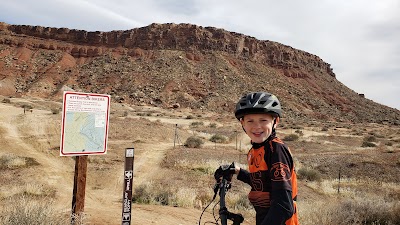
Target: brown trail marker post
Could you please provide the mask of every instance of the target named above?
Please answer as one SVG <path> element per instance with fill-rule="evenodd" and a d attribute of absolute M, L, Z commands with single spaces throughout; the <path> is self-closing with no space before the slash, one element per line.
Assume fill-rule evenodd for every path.
<path fill-rule="evenodd" d="M 132 195 L 133 178 L 134 158 L 134 149 L 133 147 L 131 148 L 126 148 L 125 151 L 125 160 L 124 181 L 123 201 L 122 210 L 122 225 L 130 225 L 131 223 L 131 217 Z"/>

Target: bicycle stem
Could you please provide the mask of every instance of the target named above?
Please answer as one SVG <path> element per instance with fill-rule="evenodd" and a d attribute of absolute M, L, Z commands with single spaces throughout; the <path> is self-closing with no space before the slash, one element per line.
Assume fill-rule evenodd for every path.
<path fill-rule="evenodd" d="M 230 188 L 230 184 L 228 182 L 224 177 L 220 183 L 219 189 L 220 189 L 219 193 L 220 197 L 220 208 L 219 212 L 221 220 L 221 225 L 227 225 L 227 223 L 228 219 L 232 221 L 233 221 L 233 225 L 240 225 L 244 220 L 243 216 L 241 214 L 237 214 L 229 212 L 226 206 L 225 198 L 226 194 L 226 191 Z"/>
<path fill-rule="evenodd" d="M 219 212 L 221 220 L 221 225 L 227 225 L 227 210 L 225 202 L 225 197 L 227 189 L 227 180 L 224 178 L 223 178 L 220 184 L 220 190 L 219 194 L 220 196 L 220 208 Z"/>

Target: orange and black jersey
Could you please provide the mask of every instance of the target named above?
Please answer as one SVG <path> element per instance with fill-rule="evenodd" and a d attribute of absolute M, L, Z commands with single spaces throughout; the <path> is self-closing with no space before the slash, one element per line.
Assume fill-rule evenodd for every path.
<path fill-rule="evenodd" d="M 278 138 L 273 136 L 262 144 L 253 144 L 253 146 L 249 151 L 247 157 L 249 171 L 241 169 L 238 175 L 238 179 L 250 185 L 251 189 L 249 195 L 249 199 L 256 211 L 256 217 L 257 225 L 272 224 L 298 225 L 295 200 L 297 196 L 297 180 L 292 157 L 289 148 Z"/>

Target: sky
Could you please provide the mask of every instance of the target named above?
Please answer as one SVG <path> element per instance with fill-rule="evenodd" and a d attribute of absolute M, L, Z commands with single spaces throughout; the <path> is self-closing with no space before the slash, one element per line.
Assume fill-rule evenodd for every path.
<path fill-rule="evenodd" d="M 153 23 L 189 23 L 205 27 L 210 26 L 248 35 L 260 40 L 268 40 L 278 42 L 310 53 L 318 56 L 324 61 L 330 64 L 338 80 L 356 92 L 365 94 L 365 97 L 381 104 L 400 110 L 400 0 L 278 0 L 119 0 L 0 0 L 1 9 L 0 22 L 19 25 L 35 25 L 49 27 L 65 28 L 93 31 L 127 30 L 147 26 Z"/>

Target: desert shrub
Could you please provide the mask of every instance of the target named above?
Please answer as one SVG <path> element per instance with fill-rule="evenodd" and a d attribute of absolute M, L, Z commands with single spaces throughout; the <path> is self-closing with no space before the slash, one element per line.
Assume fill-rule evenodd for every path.
<path fill-rule="evenodd" d="M 364 141 L 361 146 L 362 147 L 376 147 L 376 144 L 372 143 L 373 142 Z"/>
<path fill-rule="evenodd" d="M 235 210 L 250 210 L 254 208 L 248 199 L 248 194 L 247 192 L 241 193 L 230 193 L 229 196 L 227 196 L 226 200 L 228 205 L 232 207 Z"/>
<path fill-rule="evenodd" d="M 2 101 L 2 103 L 11 103 L 11 100 L 8 98 L 4 98 Z"/>
<path fill-rule="evenodd" d="M 304 128 L 299 125 L 293 125 L 289 127 L 293 129 L 300 130 Z"/>
<path fill-rule="evenodd" d="M 211 128 L 216 128 L 217 126 L 217 124 L 215 123 L 210 123 L 209 126 Z"/>
<path fill-rule="evenodd" d="M 202 209 L 211 201 L 213 196 L 212 197 L 212 192 L 211 192 L 208 190 L 199 190 L 197 193 L 196 198 L 196 202 L 197 200 L 198 205 L 195 205 L 199 208 Z"/>
<path fill-rule="evenodd" d="M 213 135 L 210 139 L 211 142 L 220 143 L 225 143 L 227 141 L 227 137 L 224 136 L 219 134 L 214 134 L 216 135 Z"/>
<path fill-rule="evenodd" d="M 168 205 L 178 207 L 192 207 L 195 205 L 195 201 L 197 196 L 195 190 L 190 188 L 181 188 L 175 189 L 171 187 L 167 187 L 164 185 L 159 184 L 155 184 L 152 182 L 146 182 L 148 183 L 143 183 L 138 186 L 134 190 L 132 197 L 132 202 L 136 203 L 145 204 L 164 205 Z"/>
<path fill-rule="evenodd" d="M 20 106 L 22 107 L 20 108 L 23 108 L 27 110 L 33 109 L 33 106 L 32 106 L 28 104 L 24 104 Z"/>
<path fill-rule="evenodd" d="M 194 189 L 190 188 L 179 188 L 177 192 L 175 192 L 173 200 L 173 204 L 174 206 L 183 207 L 190 208 L 188 207 L 192 207 L 195 205 L 196 195 L 197 197 L 196 192 Z"/>
<path fill-rule="evenodd" d="M 28 157 L 22 157 L 12 154 L 5 154 L 0 156 L 0 169 L 12 169 L 23 168 L 31 166 L 39 165 L 39 164 L 35 159 Z"/>
<path fill-rule="evenodd" d="M 176 162 L 175 163 L 174 167 L 183 171 L 187 171 L 192 170 L 190 171 L 195 171 L 208 175 L 213 175 L 216 169 L 217 168 L 221 165 L 221 161 L 217 160 L 198 160 L 194 162 L 195 161 L 185 160 L 180 160 Z M 230 162 L 224 161 L 223 164 L 227 164 Z"/>
<path fill-rule="evenodd" d="M 364 137 L 363 141 L 364 139 L 364 142 L 376 142 L 377 140 L 375 136 L 366 136 L 368 137 Z"/>
<path fill-rule="evenodd" d="M 194 136 L 190 136 L 192 137 L 189 137 L 186 141 L 184 145 L 187 147 L 192 148 L 201 148 L 204 143 L 204 142 L 200 137 Z"/>
<path fill-rule="evenodd" d="M 51 109 L 52 114 L 59 114 L 60 110 L 61 109 L 56 108 L 52 108 L 54 109 Z"/>
<path fill-rule="evenodd" d="M 303 136 L 303 134 L 304 134 L 302 130 L 297 130 L 294 132 L 301 136 Z"/>
<path fill-rule="evenodd" d="M 339 213 L 339 218 L 345 221 L 338 221 L 338 224 L 367 224 L 371 225 L 378 224 L 399 224 L 400 220 L 400 216 L 398 215 L 398 211 L 394 211 L 400 209 L 400 206 L 396 206 L 392 203 L 384 202 L 377 199 L 364 201 L 365 200 L 345 200 L 340 204 L 338 209 Z"/>
<path fill-rule="evenodd" d="M 299 139 L 299 136 L 296 134 L 290 134 L 286 136 L 282 139 L 285 141 L 295 141 Z"/>
<path fill-rule="evenodd" d="M 193 122 L 189 125 L 192 127 L 197 127 L 202 126 L 205 124 L 201 121 L 195 121 L 197 122 Z"/>
<path fill-rule="evenodd" d="M 173 192 L 169 188 L 165 187 L 162 187 L 162 186 L 158 184 L 156 185 L 151 182 L 146 182 L 148 183 L 143 183 L 139 185 L 139 186 L 135 188 L 132 197 L 132 202 L 137 203 L 146 204 L 167 205 L 171 205 Z"/>
<path fill-rule="evenodd" d="M 300 220 L 300 224 L 332 224 L 345 225 L 349 224 L 356 225 L 389 225 L 400 224 L 400 214 L 398 213 L 400 209 L 400 204 L 393 202 L 385 202 L 379 199 L 373 198 L 374 199 L 356 198 L 354 199 L 340 199 L 337 201 L 333 200 L 328 203 L 324 202 L 311 202 L 307 205 L 303 205 L 304 202 L 300 203 L 299 209 L 301 209 Z"/>
<path fill-rule="evenodd" d="M 385 145 L 388 146 L 393 146 L 393 143 L 391 142 L 386 142 Z"/>
<path fill-rule="evenodd" d="M 321 174 L 317 170 L 309 168 L 302 168 L 298 170 L 297 173 L 299 179 L 304 179 L 310 181 L 320 181 L 321 179 Z"/>
<path fill-rule="evenodd" d="M 54 197 L 56 193 L 56 190 L 53 188 L 51 188 L 42 184 L 32 183 L 27 183 L 21 190 L 23 195 L 27 197 Z"/>
<path fill-rule="evenodd" d="M 55 210 L 54 203 L 51 199 L 45 199 L 35 200 L 30 197 L 22 195 L 23 196 L 13 197 L 7 200 L 10 202 L 6 206 L 0 210 L 0 224 L 15 225 L 33 224 L 37 225 L 54 224 L 70 224 L 69 216 L 61 213 Z M 75 223 L 78 224 L 84 224 L 83 222 L 81 223 Z"/>

